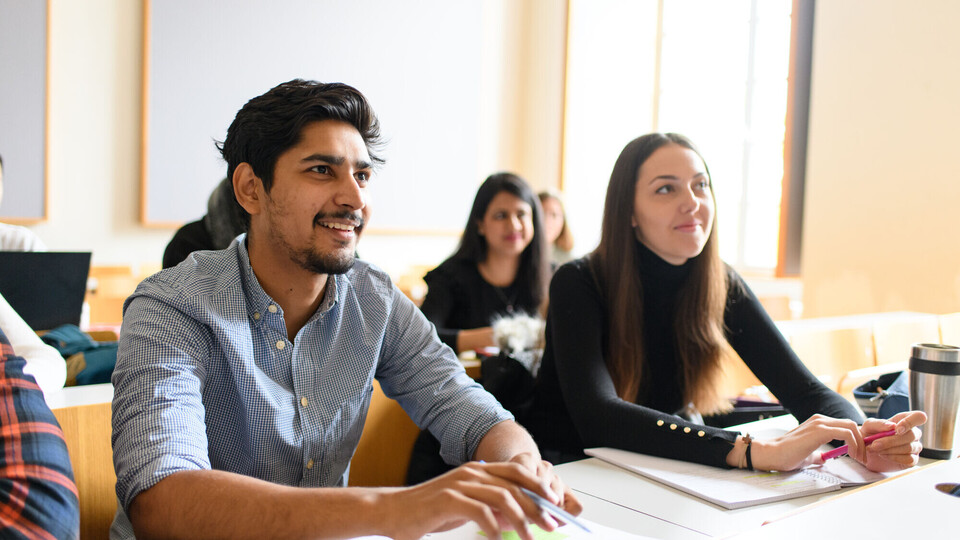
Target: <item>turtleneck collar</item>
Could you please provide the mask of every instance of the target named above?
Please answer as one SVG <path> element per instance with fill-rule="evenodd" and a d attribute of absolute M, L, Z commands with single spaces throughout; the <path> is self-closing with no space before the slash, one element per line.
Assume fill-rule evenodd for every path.
<path fill-rule="evenodd" d="M 637 241 L 640 265 L 640 273 L 643 281 L 654 280 L 662 285 L 667 284 L 678 285 L 684 281 L 690 273 L 693 259 L 689 259 L 684 263 L 680 265 L 674 265 L 664 260 L 641 242 Z"/>

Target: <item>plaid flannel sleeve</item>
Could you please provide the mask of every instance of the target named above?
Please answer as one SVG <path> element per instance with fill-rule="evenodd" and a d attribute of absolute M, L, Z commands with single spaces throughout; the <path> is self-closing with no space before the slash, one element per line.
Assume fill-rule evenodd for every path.
<path fill-rule="evenodd" d="M 79 502 L 67 449 L 62 432 L 33 377 L 22 372 L 26 361 L 15 354 L 6 337 L 0 329 L 0 536 L 6 538 L 75 539 L 79 534 Z"/>

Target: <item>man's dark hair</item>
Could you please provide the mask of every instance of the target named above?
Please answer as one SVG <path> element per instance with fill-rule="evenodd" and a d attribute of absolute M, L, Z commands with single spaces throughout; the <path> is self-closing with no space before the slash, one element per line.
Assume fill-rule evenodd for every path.
<path fill-rule="evenodd" d="M 385 161 L 374 153 L 381 143 L 379 123 L 373 110 L 361 92 L 348 85 L 340 83 L 325 83 L 295 79 L 276 86 L 264 94 L 250 100 L 239 111 L 228 129 L 226 138 L 218 147 L 228 166 L 227 177 L 230 182 L 238 165 L 245 162 L 250 164 L 254 172 L 262 181 L 266 192 L 271 190 L 275 166 L 280 155 L 300 142 L 303 128 L 313 122 L 328 120 L 344 121 L 355 127 L 363 139 L 373 164 L 378 165 Z M 250 215 L 241 206 L 240 211 L 246 226 L 249 226 Z"/>

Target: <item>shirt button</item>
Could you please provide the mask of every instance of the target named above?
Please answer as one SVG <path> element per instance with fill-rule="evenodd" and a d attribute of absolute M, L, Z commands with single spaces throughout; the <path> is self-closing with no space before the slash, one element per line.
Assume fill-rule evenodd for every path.
<path fill-rule="evenodd" d="M 689 433 L 691 432 L 691 428 L 689 427 L 685 427 L 683 431 L 685 432 L 683 433 Z"/>
<path fill-rule="evenodd" d="M 313 459 L 309 459 L 306 465 L 307 470 L 312 469 L 312 468 L 314 464 L 314 460 Z"/>
<path fill-rule="evenodd" d="M 664 425 L 664 421 L 662 419 L 657 421 L 657 426 L 662 426 Z"/>
<path fill-rule="evenodd" d="M 259 312 L 255 312 L 253 315 L 253 317 L 255 320 L 259 320 L 261 318 L 261 314 Z"/>
<path fill-rule="evenodd" d="M 705 431 L 701 430 L 696 434 L 700 437 L 704 437 L 705 435 Z"/>
<path fill-rule="evenodd" d="M 669 428 L 672 430 L 676 430 L 677 426 L 677 424 L 670 424 Z"/>
<path fill-rule="evenodd" d="M 268 311 L 271 313 L 276 313 L 278 310 L 277 306 L 272 304 L 268 306 Z"/>
<path fill-rule="evenodd" d="M 278 350 L 282 350 L 285 348 L 285 344 L 282 340 L 278 340 L 276 343 L 276 346 Z"/>
<path fill-rule="evenodd" d="M 307 407 L 308 405 L 308 400 L 306 397 L 302 397 L 300 401 L 300 402 L 303 407 Z"/>

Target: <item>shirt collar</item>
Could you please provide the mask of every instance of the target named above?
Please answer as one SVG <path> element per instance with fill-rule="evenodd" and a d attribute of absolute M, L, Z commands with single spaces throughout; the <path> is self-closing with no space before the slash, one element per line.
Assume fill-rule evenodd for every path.
<path fill-rule="evenodd" d="M 265 315 L 280 312 L 280 307 L 262 288 L 252 268 L 246 243 L 247 236 L 245 232 L 236 239 L 239 263 L 247 305 L 248 316 L 256 323 L 262 323 L 265 318 Z M 315 317 L 328 311 L 336 304 L 339 296 L 340 282 L 344 277 L 340 275 L 329 274 L 324 292 L 324 296 L 317 310 L 307 323 L 313 321 Z"/>

